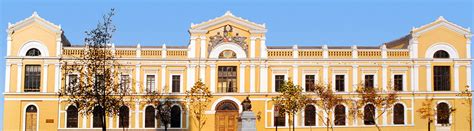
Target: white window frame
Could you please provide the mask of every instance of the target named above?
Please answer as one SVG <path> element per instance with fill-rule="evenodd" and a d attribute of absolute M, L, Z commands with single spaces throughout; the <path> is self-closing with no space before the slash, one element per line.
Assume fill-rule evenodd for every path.
<path fill-rule="evenodd" d="M 302 80 L 302 84 L 303 92 L 306 92 L 306 75 L 314 75 L 315 77 L 314 83 L 316 86 L 319 82 L 319 72 L 316 70 L 303 70 L 302 76 L 303 74 Z"/>
<path fill-rule="evenodd" d="M 406 105 L 404 104 L 406 103 L 401 102 L 397 102 L 393 104 L 391 110 L 392 108 L 392 119 L 391 124 L 394 125 L 403 125 L 401 124 L 394 124 L 394 117 L 395 119 L 394 114 L 394 110 L 395 112 L 394 107 L 396 104 L 401 104 L 404 108 L 404 124 L 402 124 L 406 126 L 408 125 L 407 118 L 407 112 L 408 110 Z"/>
<path fill-rule="evenodd" d="M 169 89 L 169 93 L 183 93 L 183 77 L 182 73 L 170 73 L 169 76 L 169 86 L 170 84 Z M 179 92 L 172 92 L 172 88 L 173 86 L 172 79 L 173 81 L 172 77 L 174 76 L 176 75 L 180 76 L 180 85 L 179 90 L 180 88 Z"/>
<path fill-rule="evenodd" d="M 288 74 L 278 73 L 276 74 L 272 74 L 272 92 L 277 92 L 276 89 L 275 85 L 276 87 L 276 79 L 275 79 L 277 75 L 283 75 L 284 77 L 284 81 L 288 81 Z"/>
<path fill-rule="evenodd" d="M 150 106 L 154 109 L 155 115 L 156 117 L 157 110 L 156 112 L 156 107 L 154 105 L 150 104 L 145 104 L 147 105 L 144 105 L 142 112 L 142 119 L 143 125 L 142 123 L 142 128 L 149 129 L 153 129 L 157 128 L 157 121 L 159 120 L 155 119 L 154 120 L 154 126 L 153 128 L 147 127 L 145 127 L 146 119 L 145 120 L 146 114 L 146 109 L 149 105 Z"/>
<path fill-rule="evenodd" d="M 374 88 L 381 88 L 383 87 L 379 87 L 378 84 L 378 73 L 376 72 L 364 72 L 364 74 L 363 72 L 361 77 L 362 83 L 363 81 L 365 86 L 365 76 L 368 75 L 373 75 L 374 77 Z"/>
<path fill-rule="evenodd" d="M 36 119 L 37 119 L 36 127 L 37 131 L 41 128 L 38 127 L 40 126 L 39 121 L 40 117 L 40 113 L 39 115 L 40 111 L 39 106 L 35 103 L 29 103 L 25 105 L 22 112 L 23 112 L 22 130 L 22 131 L 26 131 L 26 110 L 28 106 L 32 105 L 36 107 L 37 111 L 36 114 L 37 112 L 36 116 L 37 115 Z"/>
<path fill-rule="evenodd" d="M 131 92 L 133 88 L 132 85 L 133 85 L 132 82 L 133 84 L 133 79 L 131 74 L 125 73 L 124 73 L 119 75 L 119 80 L 121 84 L 122 82 L 122 76 L 124 75 L 128 75 L 129 79 L 129 86 L 128 86 Z M 120 89 L 121 91 L 121 88 L 119 85 Z"/>
<path fill-rule="evenodd" d="M 157 91 L 158 84 L 157 79 L 158 75 L 155 73 L 144 73 L 144 77 L 143 84 L 145 88 L 144 89 L 145 92 L 147 88 L 148 90 L 147 83 L 147 76 L 149 75 L 153 75 L 154 77 L 154 88 L 151 89 L 151 91 Z"/>
<path fill-rule="evenodd" d="M 434 119 L 434 123 L 436 127 L 451 127 L 453 123 L 452 124 L 453 113 L 450 113 L 449 116 L 449 126 L 443 126 L 442 124 L 438 124 L 437 119 L 437 113 L 436 115 L 438 108 L 437 110 L 437 105 L 441 103 L 446 103 L 448 106 L 448 108 L 451 108 L 452 106 L 449 102 L 444 100 L 439 100 L 441 101 L 437 101 L 435 106 L 434 108 L 435 110 L 435 114 L 436 114 Z"/>
<path fill-rule="evenodd" d="M 132 120 L 131 122 L 132 119 L 132 111 L 130 107 L 129 106 L 125 106 L 129 109 L 129 120 L 128 127 L 126 128 L 130 129 L 131 127 L 132 122 L 131 124 Z M 119 126 L 120 122 L 119 119 L 120 121 L 120 117 L 121 116 L 117 115 L 116 123 L 116 127 L 119 128 L 123 128 Z M 137 108 L 139 107 L 134 107 Z"/>
<path fill-rule="evenodd" d="M 337 105 L 332 108 L 333 112 L 332 115 L 333 113 L 333 120 L 331 121 L 335 128 L 336 127 L 344 127 L 350 125 L 348 124 L 349 122 L 349 118 L 348 120 L 349 114 L 349 109 L 347 105 L 343 103 L 340 103 L 342 104 L 338 104 L 344 106 L 345 112 L 345 123 L 343 124 L 346 124 L 342 126 L 340 125 L 335 125 L 335 121 L 334 123 L 336 114 L 335 111 L 336 111 L 335 108 Z"/>
<path fill-rule="evenodd" d="M 363 116 L 361 124 L 364 126 L 376 126 L 374 125 L 367 125 L 364 123 L 365 119 L 364 121 L 365 117 L 364 119 L 365 113 L 365 106 L 370 105 L 368 104 L 372 104 L 375 108 L 374 115 L 374 120 L 375 124 L 379 124 L 378 119 L 379 118 L 375 118 L 378 116 L 378 109 L 376 105 L 372 103 L 367 103 L 361 108 L 363 109 L 361 109 L 363 113 L 361 114 L 363 114 L 362 118 Z"/>
<path fill-rule="evenodd" d="M 270 127 L 273 128 L 275 128 L 276 127 L 274 122 L 275 116 L 274 118 L 275 114 L 274 116 L 275 112 L 275 105 L 274 105 L 271 111 L 271 123 Z M 288 128 L 289 126 L 289 116 L 286 112 L 285 115 L 285 126 L 277 126 L 283 128 Z"/>
<path fill-rule="evenodd" d="M 332 91 L 336 93 L 341 93 L 348 92 L 349 82 L 348 77 L 348 73 L 333 73 L 332 76 Z M 344 75 L 344 91 L 342 92 L 336 91 L 336 75 Z"/>
<path fill-rule="evenodd" d="M 301 114 L 302 118 L 301 116 L 302 127 L 317 127 L 319 126 L 318 122 L 319 123 L 318 115 L 319 111 L 319 109 L 317 105 L 313 104 L 308 104 L 314 106 L 315 108 L 315 114 L 316 112 L 315 117 L 315 126 L 306 126 L 304 122 L 305 122 L 305 110 L 306 106 L 302 109 Z"/>
<path fill-rule="evenodd" d="M 75 106 L 77 109 L 77 106 L 72 104 L 68 104 L 63 112 L 65 113 L 64 128 L 71 129 L 76 129 L 80 128 L 79 125 L 79 116 L 80 114 L 78 109 L 78 116 L 77 119 L 78 117 L 77 125 L 78 123 L 77 127 L 73 128 L 68 128 L 67 125 L 67 117 L 68 119 L 67 114 L 68 108 L 71 106 Z"/>
<path fill-rule="evenodd" d="M 402 91 L 399 92 L 406 92 L 407 90 L 407 80 L 406 73 L 400 73 L 394 72 L 393 74 L 392 72 L 391 79 L 391 86 L 393 89 L 391 90 L 395 90 L 394 84 L 395 80 L 394 82 L 394 76 L 397 75 L 402 75 L 403 79 L 402 78 L 403 82 L 402 84 L 403 88 Z"/>
<path fill-rule="evenodd" d="M 171 120 L 168 127 L 171 129 L 179 129 L 183 128 L 183 119 L 184 111 L 181 105 L 177 103 L 175 103 L 171 105 L 170 110 L 171 112 L 171 108 L 174 106 L 178 106 L 179 107 L 181 112 L 180 113 L 180 127 L 179 128 L 171 127 Z"/>

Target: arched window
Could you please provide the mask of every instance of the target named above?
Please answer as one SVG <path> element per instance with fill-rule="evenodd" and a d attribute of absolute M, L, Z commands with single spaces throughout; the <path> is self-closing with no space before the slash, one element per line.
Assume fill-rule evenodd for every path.
<path fill-rule="evenodd" d="M 450 109 L 448 104 L 443 102 L 437 105 L 437 124 L 449 124 L 450 113 Z"/>
<path fill-rule="evenodd" d="M 336 105 L 335 108 L 334 124 L 337 125 L 346 125 L 346 111 L 345 106 L 341 105 Z"/>
<path fill-rule="evenodd" d="M 38 49 L 34 48 L 32 48 L 28 50 L 26 54 L 26 56 L 40 56 L 41 54 L 41 53 Z"/>
<path fill-rule="evenodd" d="M 178 106 L 176 105 L 172 107 L 171 110 L 171 116 L 170 123 L 171 121 L 170 125 L 171 123 L 170 127 L 173 128 L 180 128 L 181 126 L 181 108 Z"/>
<path fill-rule="evenodd" d="M 124 128 L 122 127 L 128 128 L 129 126 L 129 108 L 126 106 L 122 106 L 121 108 L 120 106 L 119 115 L 119 128 Z"/>
<path fill-rule="evenodd" d="M 274 126 L 285 126 L 286 120 L 285 111 L 277 106 L 275 106 L 274 111 Z"/>
<path fill-rule="evenodd" d="M 449 53 L 443 50 L 439 50 L 434 53 L 433 58 L 450 58 Z"/>
<path fill-rule="evenodd" d="M 95 108 L 94 106 L 93 115 L 93 128 L 98 128 L 102 127 L 102 107 L 100 106 L 96 106 Z"/>
<path fill-rule="evenodd" d="M 156 116 L 155 115 L 155 110 L 153 106 L 147 106 L 145 109 L 145 128 L 153 128 L 157 127 L 155 125 L 155 120 Z"/>
<path fill-rule="evenodd" d="M 367 125 L 374 125 L 375 123 L 375 109 L 376 109 L 374 105 L 370 104 L 369 104 L 365 106 L 364 109 L 364 124 Z"/>
<path fill-rule="evenodd" d="M 393 123 L 396 124 L 402 124 L 406 123 L 404 121 L 404 106 L 401 104 L 396 104 L 394 105 L 393 114 Z"/>
<path fill-rule="evenodd" d="M 307 105 L 304 110 L 305 126 L 315 126 L 316 124 L 316 108 L 312 105 Z"/>
<path fill-rule="evenodd" d="M 25 131 L 36 131 L 37 129 L 38 120 L 37 115 L 37 110 L 36 106 L 32 105 L 29 105 L 26 109 L 25 126 Z"/>
<path fill-rule="evenodd" d="M 74 106 L 72 105 L 67 108 L 67 128 L 77 128 L 78 126 L 78 109 Z"/>

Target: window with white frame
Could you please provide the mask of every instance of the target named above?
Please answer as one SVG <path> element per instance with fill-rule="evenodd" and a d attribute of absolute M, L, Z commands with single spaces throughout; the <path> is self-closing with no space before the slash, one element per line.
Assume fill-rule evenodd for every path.
<path fill-rule="evenodd" d="M 274 87 L 275 85 L 275 92 L 280 92 L 281 90 L 281 85 L 282 87 L 285 81 L 285 75 L 275 75 L 274 79 L 275 78 L 274 82 L 275 83 Z"/>
<path fill-rule="evenodd" d="M 120 86 L 121 88 L 119 89 L 126 91 L 130 90 L 131 83 L 130 78 L 130 76 L 128 75 L 121 75 L 121 81 Z"/>
<path fill-rule="evenodd" d="M 155 75 L 146 75 L 146 91 L 154 91 L 155 87 Z"/>
<path fill-rule="evenodd" d="M 345 90 L 345 85 L 346 87 L 345 80 L 345 75 L 335 75 L 335 83 L 334 81 L 335 85 L 335 91 L 338 92 L 344 92 Z"/>
<path fill-rule="evenodd" d="M 306 92 L 310 92 L 314 91 L 315 87 L 315 75 L 305 75 L 305 90 Z"/>
<path fill-rule="evenodd" d="M 74 92 L 77 85 L 79 81 L 78 76 L 77 74 L 69 74 L 68 76 L 67 87 L 66 87 L 69 92 Z"/>
<path fill-rule="evenodd" d="M 367 88 L 374 88 L 374 75 L 365 75 L 364 78 L 364 87 Z"/>
<path fill-rule="evenodd" d="M 24 87 L 24 91 L 27 92 L 39 92 L 40 88 L 41 69 L 41 66 L 39 65 L 26 65 L 25 68 L 25 74 Z"/>
<path fill-rule="evenodd" d="M 393 76 L 393 86 L 395 87 L 393 87 L 395 91 L 403 91 L 404 85 L 404 80 L 403 75 L 399 74 L 397 74 Z"/>
<path fill-rule="evenodd" d="M 178 93 L 180 92 L 181 82 L 181 76 L 179 75 L 172 75 L 172 83 L 171 81 L 172 87 L 172 92 L 178 92 Z"/>

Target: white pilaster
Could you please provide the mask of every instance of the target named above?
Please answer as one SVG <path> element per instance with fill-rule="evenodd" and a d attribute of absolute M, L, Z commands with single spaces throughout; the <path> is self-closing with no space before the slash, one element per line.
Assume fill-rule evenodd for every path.
<path fill-rule="evenodd" d="M 135 101 L 135 118 L 134 116 L 135 120 L 135 128 L 139 128 L 139 109 L 140 105 L 139 107 L 139 101 L 137 101 L 139 100 Z"/>
<path fill-rule="evenodd" d="M 414 91 L 419 91 L 418 87 L 419 79 L 418 75 L 419 73 L 419 65 L 413 65 L 413 71 L 412 82 L 412 86 Z"/>
<path fill-rule="evenodd" d="M 467 38 L 466 43 L 466 58 L 470 59 L 471 57 L 471 45 L 470 47 L 471 43 L 471 35 L 466 35 L 466 40 Z"/>
<path fill-rule="evenodd" d="M 255 66 L 256 65 L 252 64 L 250 66 L 250 91 L 251 93 L 255 92 L 255 82 L 256 76 L 255 78 L 256 72 Z"/>
<path fill-rule="evenodd" d="M 207 50 L 206 52 L 207 47 L 206 42 L 206 37 L 205 36 L 201 36 L 200 38 L 201 40 L 200 45 L 201 43 L 200 50 L 201 48 L 200 53 L 201 56 L 199 57 L 204 58 L 206 57 L 206 54 Z"/>
<path fill-rule="evenodd" d="M 164 93 L 165 91 L 166 93 L 166 66 L 168 65 L 163 65 L 165 64 L 161 65 L 161 87 L 162 87 L 160 92 Z"/>
<path fill-rule="evenodd" d="M 61 33 L 57 33 L 56 44 L 56 56 L 60 57 L 62 54 L 61 50 L 62 52 L 62 41 L 61 43 L 62 39 L 61 41 L 62 36 L 61 38 Z"/>
<path fill-rule="evenodd" d="M 140 83 L 141 79 L 140 78 L 141 74 L 140 76 L 141 72 L 141 68 L 140 70 L 141 66 L 142 65 L 138 64 L 137 63 L 136 68 L 135 75 L 136 73 L 135 80 L 136 80 L 135 84 L 136 82 L 135 86 L 135 90 L 137 93 L 141 92 L 140 87 Z"/>
<path fill-rule="evenodd" d="M 292 80 L 295 85 L 299 85 L 298 76 L 299 78 L 298 65 L 293 65 L 293 80 Z"/>
<path fill-rule="evenodd" d="M 43 77 L 42 75 L 43 79 L 42 84 L 42 90 L 43 88 L 42 92 L 47 92 L 47 88 L 48 86 L 47 87 L 48 80 L 47 82 L 48 78 L 47 80 L 49 70 L 48 72 L 48 64 L 44 64 L 43 67 Z"/>
<path fill-rule="evenodd" d="M 59 90 L 61 78 L 61 73 L 60 64 L 55 64 L 55 74 L 56 72 L 55 77 L 55 79 L 54 92 L 58 92 Z"/>
<path fill-rule="evenodd" d="M 410 58 L 418 58 L 418 43 L 419 43 L 417 39 L 418 36 L 412 36 L 414 37 L 409 40 L 410 48 Z"/>
<path fill-rule="evenodd" d="M 210 86 L 211 84 L 210 88 L 210 92 L 212 93 L 215 93 L 216 91 L 216 66 L 215 64 L 211 64 L 210 67 L 210 80 L 211 78 L 210 83 L 211 81 Z"/>
<path fill-rule="evenodd" d="M 20 62 L 20 64 L 17 64 L 17 72 L 18 70 L 17 75 L 17 85 L 16 89 L 17 87 L 17 92 L 21 92 L 21 87 L 22 89 L 21 84 L 22 82 L 23 84 L 22 76 L 22 72 L 23 66 Z"/>
<path fill-rule="evenodd" d="M 431 78 L 432 80 L 431 69 L 431 65 L 429 64 L 427 65 L 426 66 L 426 87 L 427 89 L 425 90 L 430 91 L 432 91 L 433 87 L 432 89 L 432 85 Z M 419 81 L 416 81 L 417 84 Z"/>
<path fill-rule="evenodd" d="M 360 66 L 356 65 L 353 65 L 352 68 L 352 79 L 353 91 L 357 89 L 358 87 L 358 82 L 359 84 L 358 79 L 358 67 Z"/>
<path fill-rule="evenodd" d="M 163 44 L 162 47 L 162 51 L 161 55 L 164 60 L 167 56 L 167 49 L 166 44 Z"/>
<path fill-rule="evenodd" d="M 188 91 L 191 90 L 191 89 L 193 86 L 195 82 L 195 69 L 196 65 L 188 65 L 187 74 L 187 89 Z"/>
<path fill-rule="evenodd" d="M 470 89 L 472 89 L 471 84 L 471 65 L 466 65 L 466 85 L 469 86 Z"/>
<path fill-rule="evenodd" d="M 256 41 L 257 37 L 251 37 L 250 40 L 250 58 L 254 59 L 255 58 L 255 54 L 256 48 L 255 50 L 256 45 L 254 44 L 256 44 L 255 39 Z"/>
<path fill-rule="evenodd" d="M 385 44 L 383 44 L 381 50 L 382 50 L 381 54 L 383 59 L 386 59 L 387 57 L 387 49 Z"/>
<path fill-rule="evenodd" d="M 260 51 L 261 57 L 262 59 L 266 59 L 267 57 L 266 39 L 267 38 L 263 37 L 261 38 L 260 39 Z"/>
<path fill-rule="evenodd" d="M 188 58 L 195 58 L 196 44 L 196 38 L 198 37 L 194 36 L 191 36 L 190 39 L 190 45 L 188 47 Z"/>
<path fill-rule="evenodd" d="M 141 57 L 141 45 L 139 44 L 137 44 L 136 53 L 136 57 L 139 58 Z"/>
<path fill-rule="evenodd" d="M 87 115 L 83 114 L 82 117 L 82 128 L 87 128 Z M 110 121 L 109 123 L 111 123 Z"/>
<path fill-rule="evenodd" d="M 7 63 L 5 67 L 6 67 L 5 76 L 5 88 L 4 86 L 5 90 L 5 94 L 6 93 L 10 92 L 10 79 L 11 81 L 10 77 L 10 73 L 11 69 L 10 71 L 11 64 L 9 63 Z"/>
<path fill-rule="evenodd" d="M 459 77 L 460 79 L 459 74 L 459 69 L 460 65 L 456 64 L 454 66 L 454 91 L 459 91 Z"/>
<path fill-rule="evenodd" d="M 328 81 L 328 67 L 330 66 L 326 65 L 323 65 L 323 78 L 324 84 L 329 84 Z"/>
<path fill-rule="evenodd" d="M 352 58 L 355 58 L 353 59 L 358 58 L 358 52 L 357 47 L 358 46 L 354 45 L 352 47 Z"/>
<path fill-rule="evenodd" d="M 7 52 L 6 56 L 10 56 L 11 54 L 11 45 L 12 39 L 10 35 L 10 32 L 6 32 L 8 33 L 7 40 L 7 50 L 6 54 Z"/>
<path fill-rule="evenodd" d="M 384 91 L 387 91 L 387 84 L 388 86 L 387 79 L 387 74 L 388 76 L 387 71 L 387 66 L 388 65 L 384 64 L 382 66 L 382 87 Z"/>
<path fill-rule="evenodd" d="M 108 116 L 109 118 L 109 123 L 108 121 L 109 125 L 108 128 L 113 128 L 113 122 L 114 124 L 113 119 L 113 117 L 112 116 Z"/>
<path fill-rule="evenodd" d="M 388 125 L 387 120 L 387 113 L 384 113 L 382 117 L 383 117 L 383 118 L 382 122 L 384 126 L 387 126 Z M 406 121 L 405 120 L 405 122 L 406 122 Z"/>
<path fill-rule="evenodd" d="M 324 45 L 322 46 L 323 52 L 322 56 L 323 54 L 323 58 L 328 58 L 329 55 L 328 50 L 328 46 L 326 45 Z"/>
<path fill-rule="evenodd" d="M 206 65 L 200 65 L 199 70 L 200 70 L 199 73 L 199 77 L 201 81 L 205 81 L 205 77 L 206 71 L 205 73 Z"/>
<path fill-rule="evenodd" d="M 260 65 L 260 92 L 267 92 L 268 86 L 268 67 L 265 65 Z"/>
<path fill-rule="evenodd" d="M 296 45 L 293 46 L 293 50 L 292 54 L 293 58 L 297 59 L 299 55 L 298 50 L 298 46 Z"/>
<path fill-rule="evenodd" d="M 241 64 L 239 70 L 239 77 L 238 75 L 239 83 L 239 91 L 240 93 L 244 93 L 245 91 L 245 75 L 246 77 L 245 72 L 245 66 L 247 65 Z"/>

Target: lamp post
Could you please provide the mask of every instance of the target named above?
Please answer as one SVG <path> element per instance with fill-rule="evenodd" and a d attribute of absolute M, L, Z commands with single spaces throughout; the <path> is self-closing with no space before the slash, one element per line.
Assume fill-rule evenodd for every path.
<path fill-rule="evenodd" d="M 280 115 L 279 110 L 279 106 L 276 106 L 276 109 L 274 111 L 274 121 L 275 131 L 278 131 L 278 119 Z"/>

